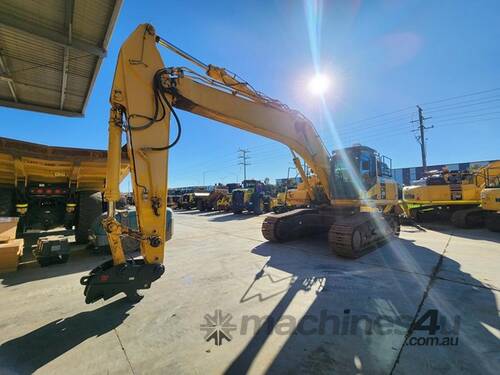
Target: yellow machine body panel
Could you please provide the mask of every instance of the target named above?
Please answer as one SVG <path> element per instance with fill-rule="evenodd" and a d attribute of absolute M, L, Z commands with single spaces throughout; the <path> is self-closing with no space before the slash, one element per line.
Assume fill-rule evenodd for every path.
<path fill-rule="evenodd" d="M 74 185 L 79 190 L 104 191 L 106 175 L 107 151 L 99 150 L 51 146 L 20 141 L 0 137 L 0 184 L 7 185 L 27 184 L 31 182 L 44 183 L 65 183 Z M 120 168 L 117 172 L 117 179 L 120 183 L 129 172 L 129 165 L 126 155 L 120 152 L 121 163 Z"/>
<path fill-rule="evenodd" d="M 286 204 L 292 206 L 297 206 L 306 205 L 310 203 L 310 198 L 308 193 L 307 190 L 306 190 L 299 187 L 296 189 L 291 189 L 286 192 L 286 197 L 284 197 L 284 201 L 286 201 Z"/>
<path fill-rule="evenodd" d="M 311 192 L 316 186 L 320 185 L 319 179 L 316 175 L 312 175 L 307 178 L 307 182 L 302 182 L 298 184 L 296 188 L 292 189 L 287 189 L 287 191 L 279 193 L 277 197 L 279 204 L 295 207 L 306 206 L 311 203 Z"/>
<path fill-rule="evenodd" d="M 479 204 L 481 188 L 474 184 L 462 184 L 459 189 L 452 189 L 450 185 L 436 185 L 408 186 L 403 188 L 403 198 L 405 202 L 409 204 L 430 205 L 440 205 L 444 204 L 449 205 L 472 204 Z"/>
<path fill-rule="evenodd" d="M 230 211 L 231 207 L 231 201 L 232 195 L 229 193 L 226 194 L 217 200 L 216 209 L 218 211 Z"/>
<path fill-rule="evenodd" d="M 484 210 L 489 211 L 496 212 L 500 214 L 500 161 L 492 163 L 484 169 L 484 173 L 483 173 L 485 184 L 485 188 L 481 192 L 481 205 Z"/>
<path fill-rule="evenodd" d="M 485 188 L 481 193 L 481 205 L 483 209 L 487 211 L 491 211 L 500 213 L 500 187 L 495 188 Z"/>
<path fill-rule="evenodd" d="M 500 161 L 494 161 L 483 167 L 477 170 L 462 174 L 460 183 L 452 183 L 450 175 L 453 175 L 447 171 L 442 173 L 444 184 L 418 185 L 407 186 L 403 188 L 403 199 L 405 203 L 419 205 L 433 205 L 437 206 L 444 205 L 450 206 L 457 205 L 477 205 L 481 204 L 481 192 L 486 185 L 492 185 L 494 180 L 498 179 L 500 175 Z"/>
<path fill-rule="evenodd" d="M 397 182 L 384 178 L 379 178 L 377 182 L 371 189 L 366 192 L 365 200 L 378 201 L 381 205 L 386 204 L 389 202 L 393 202 L 398 200 L 398 189 Z"/>

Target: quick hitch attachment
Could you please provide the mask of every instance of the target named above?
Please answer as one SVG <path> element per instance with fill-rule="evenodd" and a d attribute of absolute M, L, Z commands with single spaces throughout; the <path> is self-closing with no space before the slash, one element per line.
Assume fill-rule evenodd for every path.
<path fill-rule="evenodd" d="M 120 236 L 125 235 L 135 238 L 140 241 L 146 240 L 150 240 L 156 236 L 145 237 L 138 231 L 133 230 L 123 225 L 116 220 L 114 216 L 115 210 L 113 202 L 110 202 L 108 209 L 108 216 L 103 221 L 103 225 L 108 234 L 108 238 L 110 245 L 114 241 L 118 242 L 112 248 L 115 252 L 112 259 L 93 269 L 89 275 L 81 278 L 80 283 L 85 286 L 84 292 L 86 304 L 95 302 L 101 299 L 106 300 L 120 293 L 125 293 L 129 300 L 133 303 L 139 302 L 143 297 L 136 292 L 140 289 L 149 289 L 152 283 L 161 277 L 165 271 L 164 264 L 146 263 L 143 258 L 131 259 L 126 259 L 121 244 Z M 155 242 L 159 241 L 158 246 L 162 243 L 158 238 Z"/>
<path fill-rule="evenodd" d="M 101 299 L 106 300 L 120 293 L 125 293 L 130 302 L 135 303 L 139 302 L 144 297 L 136 292 L 140 289 L 149 289 L 152 283 L 160 278 L 163 274 L 165 269 L 163 264 L 146 264 L 143 259 L 129 259 L 126 263 L 114 266 L 112 260 L 108 261 L 93 269 L 88 276 L 81 277 L 80 283 L 85 286 L 84 294 L 86 303 L 89 304 L 97 301 Z"/>

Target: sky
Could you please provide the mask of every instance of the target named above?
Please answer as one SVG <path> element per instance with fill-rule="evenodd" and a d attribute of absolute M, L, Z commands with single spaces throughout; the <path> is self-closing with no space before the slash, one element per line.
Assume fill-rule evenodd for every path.
<path fill-rule="evenodd" d="M 494 159 L 500 158 L 500 70 L 498 64 L 500 57 L 500 2 L 493 0 L 472 1 L 468 0 L 425 1 L 421 0 L 384 0 L 306 1 L 292 0 L 214 1 L 208 5 L 206 1 L 143 1 L 125 0 L 84 117 L 76 119 L 0 107 L 2 122 L 2 136 L 31 142 L 61 146 L 106 149 L 107 143 L 108 99 L 119 47 L 139 23 L 154 24 L 157 34 L 204 62 L 224 67 L 238 74 L 260 91 L 302 112 L 312 120 L 329 149 L 360 143 L 371 147 L 392 158 L 394 168 L 421 166 L 420 149 L 415 137 L 416 104 L 421 105 L 427 120 L 427 153 L 428 165 Z M 247 167 L 247 178 L 285 178 L 292 162 L 289 150 L 279 143 L 178 110 L 183 128 L 182 140 L 170 152 L 169 187 L 233 182 L 243 180 L 243 168 L 238 163 L 238 149 L 248 149 L 251 165 Z M 308 84 L 317 72 L 329 77 L 330 85 L 322 98 L 310 92 Z M 167 50 L 160 49 L 166 66 L 183 66 L 188 64 Z M 125 181 L 121 190 L 129 189 Z"/>

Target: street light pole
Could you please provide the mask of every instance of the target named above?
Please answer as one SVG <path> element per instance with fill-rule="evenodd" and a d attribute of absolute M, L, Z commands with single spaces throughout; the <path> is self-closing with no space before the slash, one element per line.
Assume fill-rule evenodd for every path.
<path fill-rule="evenodd" d="M 203 186 L 205 186 L 205 180 L 206 174 L 211 172 L 213 171 L 208 170 L 210 171 L 204 171 L 203 174 Z"/>

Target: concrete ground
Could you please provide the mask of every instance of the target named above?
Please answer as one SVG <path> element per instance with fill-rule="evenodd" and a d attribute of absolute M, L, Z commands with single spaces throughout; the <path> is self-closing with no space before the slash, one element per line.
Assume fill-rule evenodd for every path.
<path fill-rule="evenodd" d="M 358 260 L 345 260 L 330 254 L 324 238 L 280 244 L 266 243 L 260 232 L 263 217 L 193 212 L 176 212 L 174 238 L 167 245 L 166 274 L 147 291 L 142 302 L 133 306 L 120 297 L 86 306 L 78 279 L 107 258 L 103 255 L 90 255 L 83 249 L 76 249 L 68 263 L 44 268 L 28 262 L 16 273 L 0 275 L 0 374 L 130 373 L 134 374 L 177 373 L 242 373 L 433 374 L 497 374 L 500 368 L 500 334 L 499 313 L 500 283 L 500 235 L 483 230 L 460 230 L 444 226 L 428 228 L 403 227 L 401 237 Z"/>

